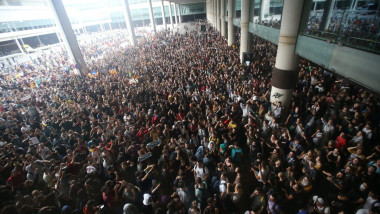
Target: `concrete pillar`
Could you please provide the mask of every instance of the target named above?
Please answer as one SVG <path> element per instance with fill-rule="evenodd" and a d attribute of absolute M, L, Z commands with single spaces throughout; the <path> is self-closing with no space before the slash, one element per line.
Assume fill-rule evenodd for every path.
<path fill-rule="evenodd" d="M 181 4 L 177 4 L 178 8 L 178 15 L 179 23 L 182 23 L 182 19 L 181 10 Z"/>
<path fill-rule="evenodd" d="M 148 0 L 149 8 L 149 13 L 151 26 L 153 29 L 153 31 L 156 35 L 156 25 L 154 16 L 152 7 L 152 3 L 151 0 Z"/>
<path fill-rule="evenodd" d="M 285 0 L 284 2 L 278 46 L 275 66 L 273 69 L 272 74 L 270 102 L 272 103 L 272 112 L 277 102 L 281 102 L 285 112 L 286 112 L 291 101 L 293 90 L 296 85 L 298 77 L 298 68 L 299 58 L 295 53 L 295 49 L 299 27 L 302 11 L 304 0 Z"/>
<path fill-rule="evenodd" d="M 164 29 L 165 31 L 167 29 L 166 22 L 166 18 L 165 13 L 164 4 L 163 0 L 161 0 L 161 8 L 162 18 Z"/>
<path fill-rule="evenodd" d="M 233 24 L 233 20 L 235 12 L 235 0 L 228 0 L 228 46 L 231 46 L 235 44 L 236 42 L 235 28 Z"/>
<path fill-rule="evenodd" d="M 175 20 L 175 24 L 178 25 L 178 19 L 177 14 L 176 3 L 174 3 L 174 8 Z"/>
<path fill-rule="evenodd" d="M 225 0 L 221 0 L 221 17 L 220 15 L 221 21 L 221 35 L 222 37 L 226 37 L 226 29 L 225 14 Z"/>
<path fill-rule="evenodd" d="M 326 31 L 328 29 L 331 19 L 332 14 L 334 9 L 335 3 L 336 0 L 327 0 L 325 4 L 325 6 L 322 19 L 319 28 L 320 26 L 319 30 L 324 31 Z"/>
<path fill-rule="evenodd" d="M 170 19 L 171 29 L 174 29 L 173 21 L 172 17 L 173 19 L 172 15 L 171 2 L 170 0 L 169 3 L 169 13 Z"/>
<path fill-rule="evenodd" d="M 65 48 L 72 62 L 79 70 L 80 74 L 87 75 L 88 69 L 82 54 L 69 20 L 67 15 L 63 4 L 61 0 L 48 0 L 49 5 L 52 11 L 54 17 L 56 21 L 57 26 L 60 31 L 60 33 L 65 45 Z"/>
<path fill-rule="evenodd" d="M 123 12 L 125 20 L 128 30 L 128 32 L 131 44 L 134 45 L 136 44 L 136 41 L 135 36 L 134 29 L 131 22 L 132 22 L 131 14 L 130 13 L 128 0 L 121 0 L 122 2 Z"/>
<path fill-rule="evenodd" d="M 217 30 L 217 22 L 218 24 L 217 17 L 217 1 L 219 0 L 214 0 L 214 29 Z"/>
<path fill-rule="evenodd" d="M 220 32 L 221 28 L 220 30 L 220 0 L 216 0 L 216 21 L 217 19 L 216 24 L 216 30 Z"/>
<path fill-rule="evenodd" d="M 212 27 L 216 28 L 214 27 L 216 27 L 215 21 L 216 23 L 215 15 L 216 17 L 215 8 L 215 1 L 217 0 L 211 0 L 212 5 L 211 3 L 212 19 L 211 17 L 212 23 Z"/>
<path fill-rule="evenodd" d="M 249 23 L 250 5 L 250 0 L 242 0 L 241 3 L 241 27 L 240 46 L 240 62 L 243 63 L 243 53 L 252 51 L 251 50 L 251 36 L 248 30 Z"/>
<path fill-rule="evenodd" d="M 261 0 L 260 17 L 261 15 L 260 20 L 261 21 L 262 21 L 266 19 L 265 17 L 270 13 L 270 0 Z"/>

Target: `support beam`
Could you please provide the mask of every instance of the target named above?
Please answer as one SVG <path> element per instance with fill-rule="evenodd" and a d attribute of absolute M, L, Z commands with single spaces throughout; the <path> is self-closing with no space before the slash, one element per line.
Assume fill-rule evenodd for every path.
<path fill-rule="evenodd" d="M 169 13 L 170 19 L 171 29 L 174 29 L 173 21 L 172 12 L 171 5 L 171 1 L 169 1 Z"/>
<path fill-rule="evenodd" d="M 164 6 L 164 2 L 165 1 L 161 0 L 161 8 L 162 18 L 164 29 L 165 31 L 167 28 L 166 23 L 166 19 Z"/>
<path fill-rule="evenodd" d="M 231 46 L 235 44 L 236 42 L 235 28 L 233 24 L 233 19 L 235 12 L 235 0 L 228 0 L 228 46 Z"/>
<path fill-rule="evenodd" d="M 217 1 L 219 0 L 214 0 L 214 29 L 217 30 L 217 22 L 218 24 L 217 19 Z"/>
<path fill-rule="evenodd" d="M 221 23 L 221 35 L 222 37 L 226 37 L 226 29 L 225 14 L 225 1 L 227 0 L 221 0 L 221 17 L 220 15 Z"/>
<path fill-rule="evenodd" d="M 122 2 L 123 12 L 125 20 L 128 30 L 130 41 L 132 45 L 135 45 L 136 43 L 135 35 L 133 26 L 132 25 L 132 20 L 130 12 L 128 0 L 121 0 Z"/>
<path fill-rule="evenodd" d="M 15 41 L 18 47 L 22 54 L 23 52 L 24 54 L 24 51 L 19 42 L 17 38 L 16 37 Z"/>
<path fill-rule="evenodd" d="M 88 75 L 88 69 L 81 52 L 77 40 L 70 23 L 69 19 L 67 15 L 63 4 L 61 0 L 48 0 L 48 3 L 56 20 L 56 24 L 60 31 L 60 33 L 65 45 L 65 48 L 72 62 L 79 71 L 81 75 Z"/>
<path fill-rule="evenodd" d="M 216 24 L 216 30 L 220 32 L 220 0 L 216 0 L 216 21 L 217 19 Z"/>
<path fill-rule="evenodd" d="M 324 31 L 326 31 L 328 29 L 331 19 L 333 11 L 335 6 L 335 1 L 337 0 L 328 0 L 325 2 L 325 6 L 319 30 Z"/>
<path fill-rule="evenodd" d="M 270 0 L 261 0 L 261 9 L 260 14 L 261 18 L 260 16 L 260 21 L 262 21 L 266 20 L 267 16 L 268 14 L 269 16 L 270 10 Z"/>
<path fill-rule="evenodd" d="M 174 3 L 174 8 L 175 20 L 175 24 L 178 25 L 178 18 L 177 14 L 176 3 Z"/>
<path fill-rule="evenodd" d="M 303 11 L 302 14 L 300 23 L 299 28 L 300 33 L 304 31 L 306 29 L 308 21 L 309 21 L 310 12 L 313 6 L 313 0 L 305 0 L 304 3 L 302 11 Z"/>
<path fill-rule="evenodd" d="M 179 22 L 181 25 L 182 21 L 181 8 L 181 4 L 177 4 L 178 8 L 178 16 Z"/>
<path fill-rule="evenodd" d="M 151 0 L 147 0 L 149 5 L 149 10 L 150 22 L 151 26 L 153 29 L 154 34 L 156 34 L 156 25 L 154 16 L 152 7 L 152 3 Z"/>
<path fill-rule="evenodd" d="M 283 108 L 283 114 L 287 111 L 292 98 L 293 89 L 296 85 L 298 77 L 298 66 L 299 58 L 295 53 L 295 49 L 299 27 L 302 11 L 304 0 L 285 0 L 284 2 L 280 33 L 275 66 L 272 72 L 272 79 L 271 83 L 272 87 L 271 91 L 270 100 L 272 104 L 272 112 L 280 101 Z"/>
<path fill-rule="evenodd" d="M 251 50 L 252 43 L 251 38 L 251 36 L 248 30 L 249 24 L 250 4 L 250 0 L 242 0 L 241 3 L 241 27 L 240 46 L 240 62 L 243 63 L 244 63 L 243 59 L 244 53 L 249 53 Z"/>

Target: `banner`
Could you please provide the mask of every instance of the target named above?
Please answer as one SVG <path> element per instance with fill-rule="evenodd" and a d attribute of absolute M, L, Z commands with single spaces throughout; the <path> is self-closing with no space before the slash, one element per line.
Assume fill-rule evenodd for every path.
<path fill-rule="evenodd" d="M 116 75 L 117 73 L 116 69 L 115 68 L 111 68 L 110 70 L 109 68 L 109 73 L 113 75 Z"/>
<path fill-rule="evenodd" d="M 92 78 L 94 78 L 98 76 L 98 71 L 92 71 L 88 73 L 88 76 Z"/>

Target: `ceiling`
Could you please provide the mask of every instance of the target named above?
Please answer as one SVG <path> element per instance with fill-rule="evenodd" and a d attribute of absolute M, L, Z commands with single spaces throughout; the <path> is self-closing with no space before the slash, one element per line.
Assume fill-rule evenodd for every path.
<path fill-rule="evenodd" d="M 173 2 L 181 4 L 196 3 L 202 2 L 206 2 L 206 0 L 171 0 L 171 2 Z"/>

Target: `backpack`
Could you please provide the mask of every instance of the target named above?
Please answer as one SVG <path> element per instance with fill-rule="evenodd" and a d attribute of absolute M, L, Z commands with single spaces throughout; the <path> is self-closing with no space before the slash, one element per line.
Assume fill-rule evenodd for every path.
<path fill-rule="evenodd" d="M 207 200 L 209 196 L 209 193 L 207 187 L 207 185 L 204 181 L 202 184 L 202 187 L 198 187 L 197 189 L 201 191 L 201 196 L 199 196 L 197 197 L 197 201 L 202 204 L 205 205 L 207 204 Z"/>
<path fill-rule="evenodd" d="M 205 166 L 202 167 L 203 173 L 205 173 Z M 198 167 L 199 166 L 195 165 L 195 169 L 196 171 Z"/>

